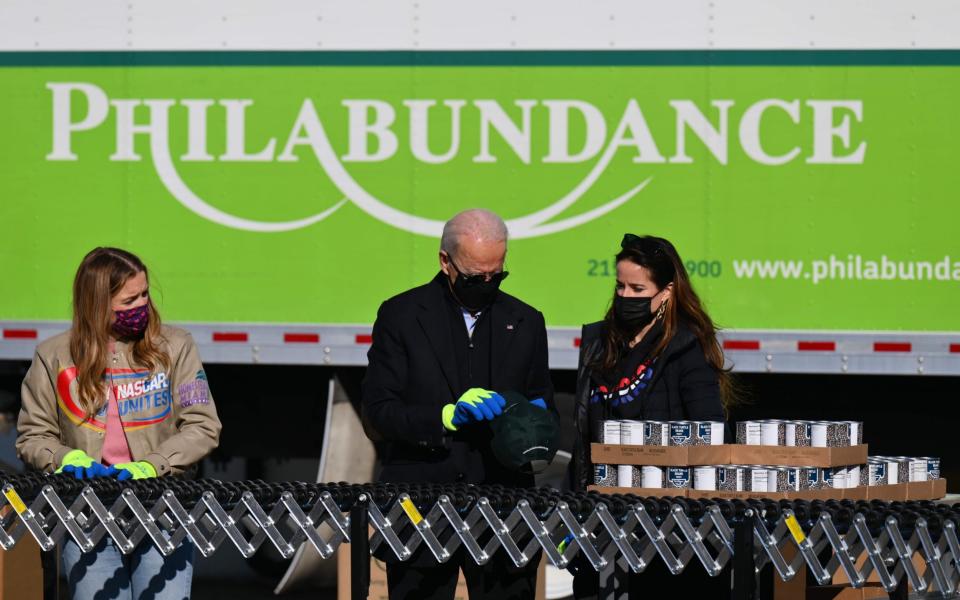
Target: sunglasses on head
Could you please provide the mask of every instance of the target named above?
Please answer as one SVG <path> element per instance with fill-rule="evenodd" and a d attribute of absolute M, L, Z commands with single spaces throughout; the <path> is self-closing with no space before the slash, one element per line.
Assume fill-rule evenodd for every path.
<path fill-rule="evenodd" d="M 625 233 L 620 245 L 621 249 L 633 248 L 649 254 L 657 255 L 664 253 L 661 244 L 650 238 L 641 237 L 630 233 Z"/>

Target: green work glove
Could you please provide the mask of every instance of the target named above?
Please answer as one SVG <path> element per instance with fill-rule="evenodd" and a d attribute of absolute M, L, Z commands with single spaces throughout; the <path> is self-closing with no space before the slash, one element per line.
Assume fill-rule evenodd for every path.
<path fill-rule="evenodd" d="M 106 476 L 110 476 L 116 473 L 116 469 L 112 467 L 108 467 L 96 461 L 82 450 L 78 449 L 73 449 L 64 456 L 61 467 L 54 472 L 58 474 L 61 473 L 71 474 L 77 479 L 89 479 Z"/>
<path fill-rule="evenodd" d="M 493 419 L 501 414 L 506 402 L 504 398 L 498 393 L 480 388 L 471 388 L 464 393 L 455 404 L 446 404 L 442 410 L 442 421 L 445 428 L 451 431 L 456 431 L 459 426 L 467 423 Z"/>
<path fill-rule="evenodd" d="M 78 449 L 74 449 L 64 455 L 60 468 L 55 471 L 56 474 L 62 473 L 65 467 L 70 466 L 77 468 L 87 468 L 93 465 L 94 459 L 88 455 L 82 450 Z"/>
<path fill-rule="evenodd" d="M 146 461 L 122 463 L 114 465 L 119 473 L 116 480 L 123 481 L 132 479 L 137 480 L 149 478 L 153 478 L 157 476 L 156 470 L 152 464 Z"/>

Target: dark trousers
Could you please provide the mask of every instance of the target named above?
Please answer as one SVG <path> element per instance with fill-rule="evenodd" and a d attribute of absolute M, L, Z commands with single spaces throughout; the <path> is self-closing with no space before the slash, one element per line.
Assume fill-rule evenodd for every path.
<path fill-rule="evenodd" d="M 656 556 L 644 572 L 637 574 L 630 573 L 627 577 L 628 587 L 627 598 L 638 598 L 650 595 L 652 591 L 657 590 L 657 595 L 663 593 L 663 597 L 673 596 L 688 598 L 701 598 L 713 600 L 722 600 L 731 596 L 731 570 L 729 566 L 716 577 L 710 577 L 702 565 L 695 558 L 680 575 L 672 575 L 660 558 Z M 599 574 L 591 568 L 587 567 L 579 570 L 574 579 L 574 599 L 579 600 L 596 600 L 600 598 L 599 581 Z M 676 593 L 667 593 L 672 589 Z"/>
<path fill-rule="evenodd" d="M 420 566 L 401 563 L 388 563 L 386 568 L 389 600 L 454 600 L 459 570 L 463 569 L 470 600 L 534 600 L 536 591 L 536 579 L 541 556 L 540 552 L 524 567 L 517 568 L 503 550 L 498 548 L 486 565 L 479 566 L 461 549 L 446 563 Z"/>

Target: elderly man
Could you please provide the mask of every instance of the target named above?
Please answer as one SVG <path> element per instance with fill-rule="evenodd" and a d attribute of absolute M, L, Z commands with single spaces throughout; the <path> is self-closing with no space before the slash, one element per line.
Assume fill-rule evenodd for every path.
<path fill-rule="evenodd" d="M 545 322 L 542 313 L 498 289 L 508 273 L 503 270 L 507 246 L 507 229 L 502 219 L 490 211 L 475 209 L 456 214 L 444 227 L 439 254 L 440 271 L 430 282 L 389 299 L 381 305 L 375 323 L 362 396 L 363 419 L 369 437 L 381 443 L 381 482 L 494 483 L 522 487 L 533 486 L 533 476 L 504 469 L 493 456 L 488 445 L 491 435 L 488 422 L 499 415 L 504 401 L 496 391 L 516 391 L 552 410 L 552 389 L 548 370 Z M 387 560 L 388 590 L 391 600 L 431 598 L 453 600 L 459 567 L 463 568 L 472 600 L 491 598 L 501 600 L 534 598 L 537 560 L 518 570 L 501 550 L 482 568 L 461 552 L 442 566 L 422 547 L 414 557 L 402 563 Z"/>

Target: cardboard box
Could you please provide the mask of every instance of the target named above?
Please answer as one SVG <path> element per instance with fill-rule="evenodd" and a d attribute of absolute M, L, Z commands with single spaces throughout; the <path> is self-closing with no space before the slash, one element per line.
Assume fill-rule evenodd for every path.
<path fill-rule="evenodd" d="M 939 479 L 922 482 L 912 482 L 905 484 L 907 487 L 907 500 L 937 500 L 943 498 L 946 494 L 946 479 Z"/>
<path fill-rule="evenodd" d="M 839 448 L 826 448 L 740 445 L 736 444 L 709 446 L 664 446 L 618 445 L 592 443 L 591 448 L 592 463 L 597 464 L 675 466 L 718 465 L 725 464 L 832 467 L 863 464 L 867 464 L 868 450 L 867 445 Z"/>
<path fill-rule="evenodd" d="M 704 446 L 656 446 L 634 445 L 613 445 L 593 443 L 591 447 L 592 462 L 596 464 L 671 466 L 711 465 L 716 464 L 730 464 L 730 445 Z"/>
<path fill-rule="evenodd" d="M 715 498 L 728 500 L 739 499 L 769 499 L 778 500 L 782 499 L 821 500 L 828 500 L 832 499 L 839 500 L 844 498 L 844 493 L 848 490 L 838 489 L 827 489 L 823 490 L 817 490 L 782 492 L 744 492 L 688 490 L 688 497 L 696 499 L 711 499 Z"/>
<path fill-rule="evenodd" d="M 16 545 L 9 550 L 0 550 L 0 600 L 40 600 L 43 596 L 43 575 L 40 556 L 40 548 L 33 537 L 29 534 L 22 537 Z"/>
<path fill-rule="evenodd" d="M 606 494 L 631 494 L 643 497 L 687 497 L 689 490 L 685 489 L 645 488 L 611 487 L 605 487 L 593 485 L 587 487 L 587 491 L 593 491 Z"/>
<path fill-rule="evenodd" d="M 860 500 L 868 500 L 869 490 L 868 486 L 861 486 L 861 487 L 842 489 L 843 494 L 842 499 L 857 501 Z"/>
<path fill-rule="evenodd" d="M 834 499 L 838 500 L 844 498 L 844 493 L 850 490 L 835 489 L 794 492 L 742 492 L 720 491 L 705 491 L 690 489 L 636 488 L 588 486 L 588 491 L 594 491 L 607 494 L 631 494 L 643 497 L 688 497 L 694 499 L 711 499 L 715 498 L 728 500 L 739 499 L 801 499 L 810 500 L 819 499 L 823 500 Z"/>
<path fill-rule="evenodd" d="M 932 482 L 932 487 L 933 499 L 940 499 L 944 498 L 947 494 L 947 479 L 937 479 Z"/>
<path fill-rule="evenodd" d="M 907 500 L 908 496 L 908 484 L 904 483 L 902 484 L 871 486 L 868 487 L 868 500 L 903 501 Z"/>
<path fill-rule="evenodd" d="M 876 499 L 890 501 L 923 500 L 934 500 L 942 498 L 946 493 L 946 480 L 940 479 L 935 481 L 906 483 L 892 485 L 834 489 L 779 492 L 754 492 L 704 491 L 692 489 L 663 489 L 589 486 L 587 491 L 595 491 L 608 494 L 631 494 L 644 497 L 688 497 L 694 499 L 746 499 L 851 500 L 871 500 Z"/>
<path fill-rule="evenodd" d="M 868 446 L 864 444 L 856 446 L 837 448 L 792 447 L 776 446 L 731 445 L 731 459 L 729 464 L 795 466 L 833 467 L 866 464 L 868 457 Z"/>

